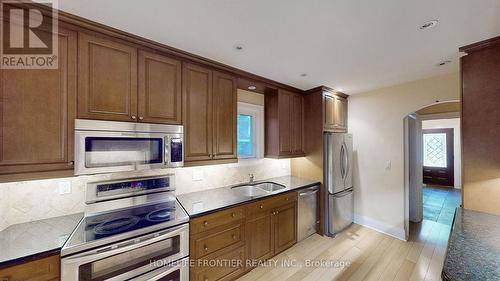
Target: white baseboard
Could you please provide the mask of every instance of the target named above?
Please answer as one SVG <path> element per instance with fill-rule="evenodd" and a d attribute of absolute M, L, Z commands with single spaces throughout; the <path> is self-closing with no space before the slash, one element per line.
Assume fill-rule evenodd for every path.
<path fill-rule="evenodd" d="M 405 236 L 405 232 L 404 228 L 398 228 L 379 221 L 369 217 L 363 216 L 356 214 L 354 214 L 354 222 L 357 224 L 370 228 L 374 230 L 388 235 L 403 241 L 406 241 Z"/>

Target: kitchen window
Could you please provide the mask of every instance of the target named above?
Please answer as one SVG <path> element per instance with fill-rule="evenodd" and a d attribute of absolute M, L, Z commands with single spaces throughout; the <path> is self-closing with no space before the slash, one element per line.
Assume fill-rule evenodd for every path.
<path fill-rule="evenodd" d="M 263 158 L 264 128 L 263 124 L 264 112 L 263 106 L 240 102 L 238 102 L 237 131 L 237 146 L 238 158 L 242 159 L 249 158 Z"/>

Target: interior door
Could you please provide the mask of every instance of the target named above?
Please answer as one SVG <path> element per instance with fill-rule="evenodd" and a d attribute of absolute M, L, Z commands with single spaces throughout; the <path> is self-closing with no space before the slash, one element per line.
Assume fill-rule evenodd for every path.
<path fill-rule="evenodd" d="M 345 189 L 344 180 L 342 169 L 342 155 L 343 145 L 344 141 L 343 134 L 329 133 L 325 133 L 325 150 L 327 154 L 325 161 L 325 165 L 327 173 L 326 176 L 326 183 L 328 190 L 330 194 L 341 192 Z"/>
<path fill-rule="evenodd" d="M 433 184 L 447 186 L 454 186 L 454 160 L 453 137 L 453 128 L 448 128 L 444 129 L 429 129 L 423 130 L 423 184 Z"/>

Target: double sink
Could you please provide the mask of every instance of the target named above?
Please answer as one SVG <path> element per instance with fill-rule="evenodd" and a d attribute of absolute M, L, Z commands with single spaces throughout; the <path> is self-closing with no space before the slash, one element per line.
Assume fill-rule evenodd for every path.
<path fill-rule="evenodd" d="M 257 197 L 267 195 L 271 193 L 287 188 L 283 185 L 272 182 L 257 182 L 255 183 L 247 183 L 239 185 L 232 187 L 232 190 L 243 196 L 248 197 Z"/>

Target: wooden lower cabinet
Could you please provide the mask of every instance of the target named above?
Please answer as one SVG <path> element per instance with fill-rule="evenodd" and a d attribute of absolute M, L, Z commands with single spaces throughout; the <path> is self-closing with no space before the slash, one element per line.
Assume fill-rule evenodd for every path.
<path fill-rule="evenodd" d="M 297 239 L 297 192 L 290 192 L 280 195 L 250 203 L 239 207 L 228 209 L 193 219 L 190 223 L 191 232 L 190 241 L 190 255 L 191 259 L 190 280 L 203 281 L 226 280 L 234 280 L 250 270 L 261 262 L 273 257 L 296 243 Z"/>
<path fill-rule="evenodd" d="M 48 257 L 28 262 L 18 265 L 2 269 L 0 269 L 0 280 L 17 281 L 23 281 L 27 280 L 32 281 L 51 281 L 60 280 L 60 255 L 54 255 Z"/>

